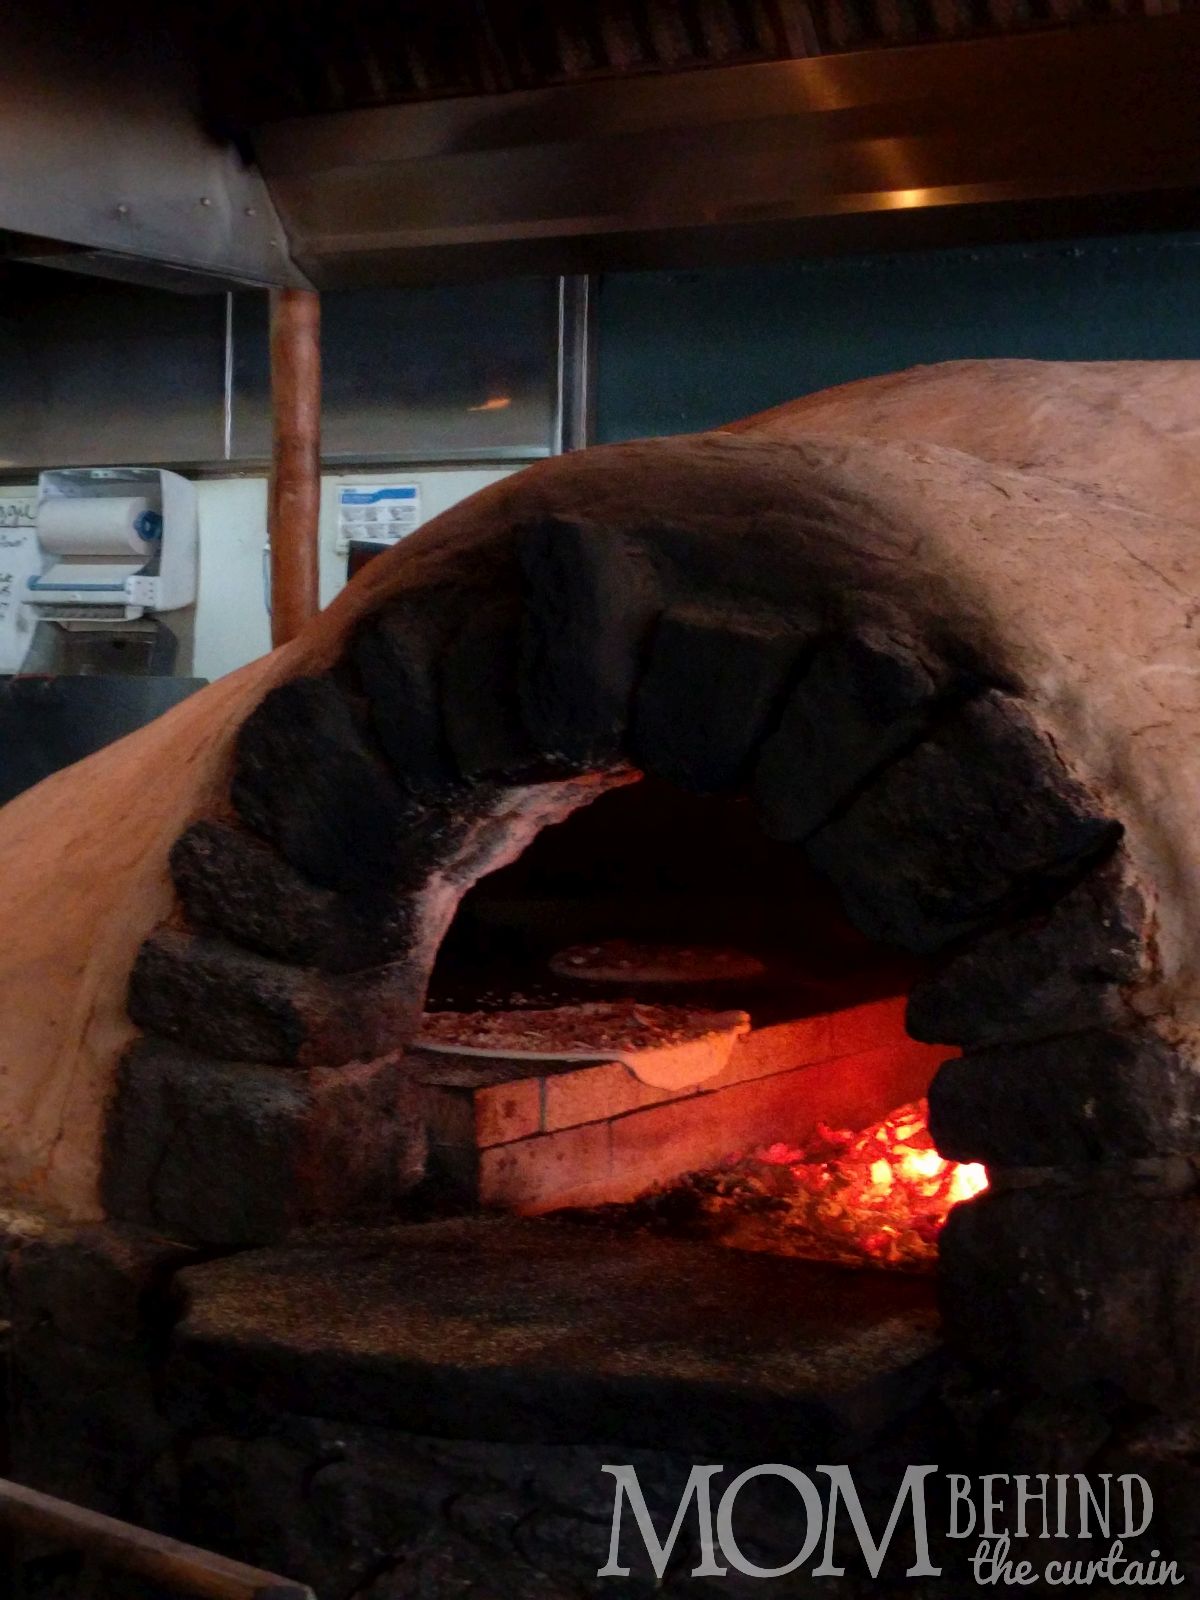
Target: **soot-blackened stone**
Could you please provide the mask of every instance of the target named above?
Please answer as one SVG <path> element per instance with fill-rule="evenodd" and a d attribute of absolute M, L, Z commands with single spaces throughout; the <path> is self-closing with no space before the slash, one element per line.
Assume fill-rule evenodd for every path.
<path fill-rule="evenodd" d="M 416 805 L 402 796 L 390 771 L 369 744 L 348 700 L 330 676 L 297 678 L 272 690 L 246 721 L 238 736 L 232 790 L 233 804 L 249 826 L 275 844 L 287 860 L 318 884 L 334 888 L 374 885 L 394 874 L 403 855 L 404 835 L 422 813 Z"/>
<path fill-rule="evenodd" d="M 520 652 L 520 702 L 524 723 L 537 749 L 555 758 L 564 770 L 586 770 L 610 763 L 621 752 L 634 688 L 653 621 L 661 606 L 657 581 L 647 556 L 624 538 L 597 527 L 551 519 L 523 531 L 517 544 L 525 583 Z"/>
<path fill-rule="evenodd" d="M 518 678 L 521 644 L 520 604 L 514 597 L 499 597 L 478 607 L 456 633 L 442 658 L 440 680 L 442 714 L 447 737 L 459 774 L 467 782 L 494 780 L 513 782 L 531 781 L 550 775 L 555 769 L 537 750 L 523 722 L 519 701 Z"/>
<path fill-rule="evenodd" d="M 1120 850 L 1111 861 L 1100 864 L 1047 911 L 982 935 L 967 949 L 952 957 L 937 974 L 917 984 L 910 995 L 906 1023 L 909 1033 L 921 1040 L 976 1046 L 1030 1040 L 1127 1020 L 1130 1014 L 1124 999 L 1124 990 L 1148 979 L 1154 962 L 1146 903 Z"/>
<path fill-rule="evenodd" d="M 243 830 L 213 821 L 201 821 L 187 830 L 172 848 L 170 859 L 173 880 L 189 924 L 195 929 L 214 931 L 243 946 L 286 962 L 310 964 L 330 972 L 346 972 L 377 965 L 405 951 L 413 931 L 412 901 L 392 894 L 386 885 L 360 889 L 353 897 L 312 884 L 279 856 L 272 847 Z"/>
<path fill-rule="evenodd" d="M 811 859 L 837 885 L 851 919 L 869 936 L 929 955 L 994 918 L 1047 899 L 1089 860 L 1107 853 L 1120 837 L 1120 826 L 1066 769 L 1023 705 L 998 691 L 990 691 L 950 714 L 929 738 L 883 771 L 843 813 L 815 835 L 808 846 Z"/>
<path fill-rule="evenodd" d="M 426 973 L 422 961 L 400 962 L 346 974 L 329 974 L 272 960 L 217 939 L 162 927 L 143 943 L 130 980 L 129 1014 L 139 1026 L 220 1059 L 257 1061 L 275 1065 L 330 1065 L 358 1059 L 372 1059 L 405 1043 L 415 1029 L 423 1004 Z"/>
<path fill-rule="evenodd" d="M 302 1074 L 259 1064 L 217 1062 L 161 1041 L 146 1039 L 134 1043 L 121 1064 L 107 1130 L 102 1190 L 109 1215 L 157 1229 L 185 1241 L 230 1246 L 276 1242 L 295 1227 L 364 1216 L 385 1216 L 423 1171 L 423 1134 L 414 1111 L 407 1105 L 401 1070 L 389 1059 Z"/>
<path fill-rule="evenodd" d="M 128 1005 L 130 1017 L 141 1027 L 226 1059 L 289 1063 L 296 1062 L 307 1035 L 301 995 L 308 978 L 306 970 L 266 959 L 217 940 L 161 928 L 142 944 L 131 975 Z"/>
<path fill-rule="evenodd" d="M 443 726 L 438 687 L 438 661 L 443 649 L 481 597 L 463 589 L 440 586 L 401 596 L 361 628 L 352 649 L 370 707 L 371 725 L 402 787 L 418 795 L 442 795 L 454 789 L 460 780 Z"/>
<path fill-rule="evenodd" d="M 149 1349 L 165 1323 L 167 1290 L 173 1274 L 194 1255 L 185 1245 L 110 1224 L 68 1225 L 6 1207 L 0 1230 L 6 1375 L 6 1468 L 23 1482 L 110 1515 L 128 1515 L 128 1500 L 172 1443 L 175 1427 L 165 1419 Z M 9 1594 L 33 1595 L 19 1580 Z"/>
<path fill-rule="evenodd" d="M 941 1153 L 952 1159 L 1008 1166 L 1066 1166 L 1200 1151 L 1200 1074 L 1195 1063 L 1152 1032 L 1098 1029 L 1034 1043 L 1000 1046 L 944 1063 L 929 1089 L 930 1129 Z"/>
<path fill-rule="evenodd" d="M 1079 1392 L 1092 1383 L 1110 1385 L 1137 1402 L 1194 1407 L 1200 1393 L 1200 1195 L 1149 1191 L 1113 1166 L 1096 1185 L 1053 1184 L 993 1190 L 953 1209 L 939 1239 L 941 1292 L 946 1332 L 951 1349 L 999 1375 L 1008 1387 L 1030 1386 L 1048 1393 Z"/>
<path fill-rule="evenodd" d="M 902 638 L 877 629 L 867 629 L 826 643 L 816 651 L 810 666 L 788 698 L 777 727 L 765 744 L 754 776 L 754 793 L 766 833 L 786 841 L 802 841 L 828 820 L 876 770 L 903 751 L 926 726 L 946 688 L 949 676 L 947 668 Z"/>
<path fill-rule="evenodd" d="M 700 794 L 732 788 L 745 778 L 756 749 L 769 730 L 789 678 L 811 640 L 807 630 L 784 619 L 680 605 L 664 612 L 655 631 L 648 665 L 635 697 L 630 742 L 632 758 L 641 769 Z"/>

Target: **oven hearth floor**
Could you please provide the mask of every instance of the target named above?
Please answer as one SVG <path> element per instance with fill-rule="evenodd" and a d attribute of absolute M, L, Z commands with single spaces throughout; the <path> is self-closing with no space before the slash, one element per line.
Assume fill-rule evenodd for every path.
<path fill-rule="evenodd" d="M 374 1230 L 246 1253 L 190 1268 L 179 1276 L 186 1311 L 173 1339 L 175 1379 L 217 1408 L 245 1405 L 450 1438 L 554 1444 L 588 1442 L 778 1460 L 842 1459 L 900 1418 L 929 1393 L 940 1371 L 938 1320 L 930 1281 L 865 1273 L 549 1219 L 477 1217 Z"/>

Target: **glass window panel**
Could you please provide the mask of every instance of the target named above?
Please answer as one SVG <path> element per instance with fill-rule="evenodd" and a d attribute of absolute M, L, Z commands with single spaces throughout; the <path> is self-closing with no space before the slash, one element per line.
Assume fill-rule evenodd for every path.
<path fill-rule="evenodd" d="M 323 455 L 326 460 L 393 460 L 545 454 L 552 449 L 556 407 L 557 280 L 515 279 L 488 283 L 331 291 L 322 295 Z M 268 307 L 266 294 L 245 292 L 234 298 L 234 362 L 233 457 L 238 460 L 260 460 L 270 454 Z"/>
<path fill-rule="evenodd" d="M 223 453 L 225 294 L 184 295 L 43 269 L 11 268 L 5 271 L 0 306 L 0 354 L 9 380 L 0 389 L 0 469 L 65 465 L 190 463 L 219 459 Z"/>

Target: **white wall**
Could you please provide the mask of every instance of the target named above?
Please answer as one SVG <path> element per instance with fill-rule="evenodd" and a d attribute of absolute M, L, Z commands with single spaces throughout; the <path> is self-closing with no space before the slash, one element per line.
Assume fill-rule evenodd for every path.
<path fill-rule="evenodd" d="M 202 479 L 198 484 L 200 560 L 199 593 L 195 624 L 194 676 L 215 679 L 270 650 L 270 635 L 263 580 L 266 533 L 267 480 L 263 478 Z M 420 488 L 422 521 L 426 521 L 514 469 L 426 469 L 419 472 L 387 471 L 323 476 L 320 523 L 320 590 L 322 606 L 329 603 L 346 581 L 346 557 L 336 552 L 338 490 L 343 483 L 417 483 Z"/>
<path fill-rule="evenodd" d="M 199 591 L 195 619 L 193 676 L 216 679 L 270 650 L 270 629 L 264 589 L 264 549 L 266 542 L 267 479 L 263 478 L 202 479 L 197 482 L 199 514 Z M 466 469 L 445 468 L 414 472 L 390 471 L 323 475 L 320 521 L 320 599 L 326 606 L 346 583 L 346 556 L 336 553 L 338 491 L 342 484 L 418 484 L 423 523 L 516 468 Z M 37 484 L 0 488 L 0 525 L 30 522 L 37 495 Z"/>

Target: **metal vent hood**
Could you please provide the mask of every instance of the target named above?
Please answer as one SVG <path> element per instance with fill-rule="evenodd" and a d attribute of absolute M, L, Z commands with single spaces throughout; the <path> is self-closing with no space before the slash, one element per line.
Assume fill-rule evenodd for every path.
<path fill-rule="evenodd" d="M 228 121 L 238 143 L 215 136 L 204 106 L 204 54 L 155 10 L 136 24 L 114 5 L 99 23 L 83 0 L 44 0 L 39 11 L 0 19 L 1 115 L 8 178 L 0 190 L 0 255 L 181 287 L 310 282 L 321 287 L 735 261 L 776 255 L 893 249 L 1009 238 L 1200 226 L 1200 12 L 1080 21 L 1076 26 L 962 41 L 588 79 L 546 87 L 305 114 L 255 124 L 253 102 Z"/>
<path fill-rule="evenodd" d="M 769 255 L 894 248 L 1145 227 L 1188 227 L 1200 222 L 1200 13 L 1188 13 L 1014 36 L 574 84 L 532 91 L 307 116 L 262 127 L 253 136 L 258 160 L 301 270 L 320 286 L 503 272 L 569 272 L 729 261 Z"/>
<path fill-rule="evenodd" d="M 188 39 L 167 6 L 109 4 L 100 8 L 83 0 L 37 0 L 37 4 L 11 4 L 0 13 L 0 140 L 5 168 L 0 186 L 0 260 L 30 262 L 176 290 L 206 290 L 244 284 L 304 284 L 289 252 L 287 237 L 260 172 L 228 142 L 211 133 L 202 114 L 199 75 Z"/>

